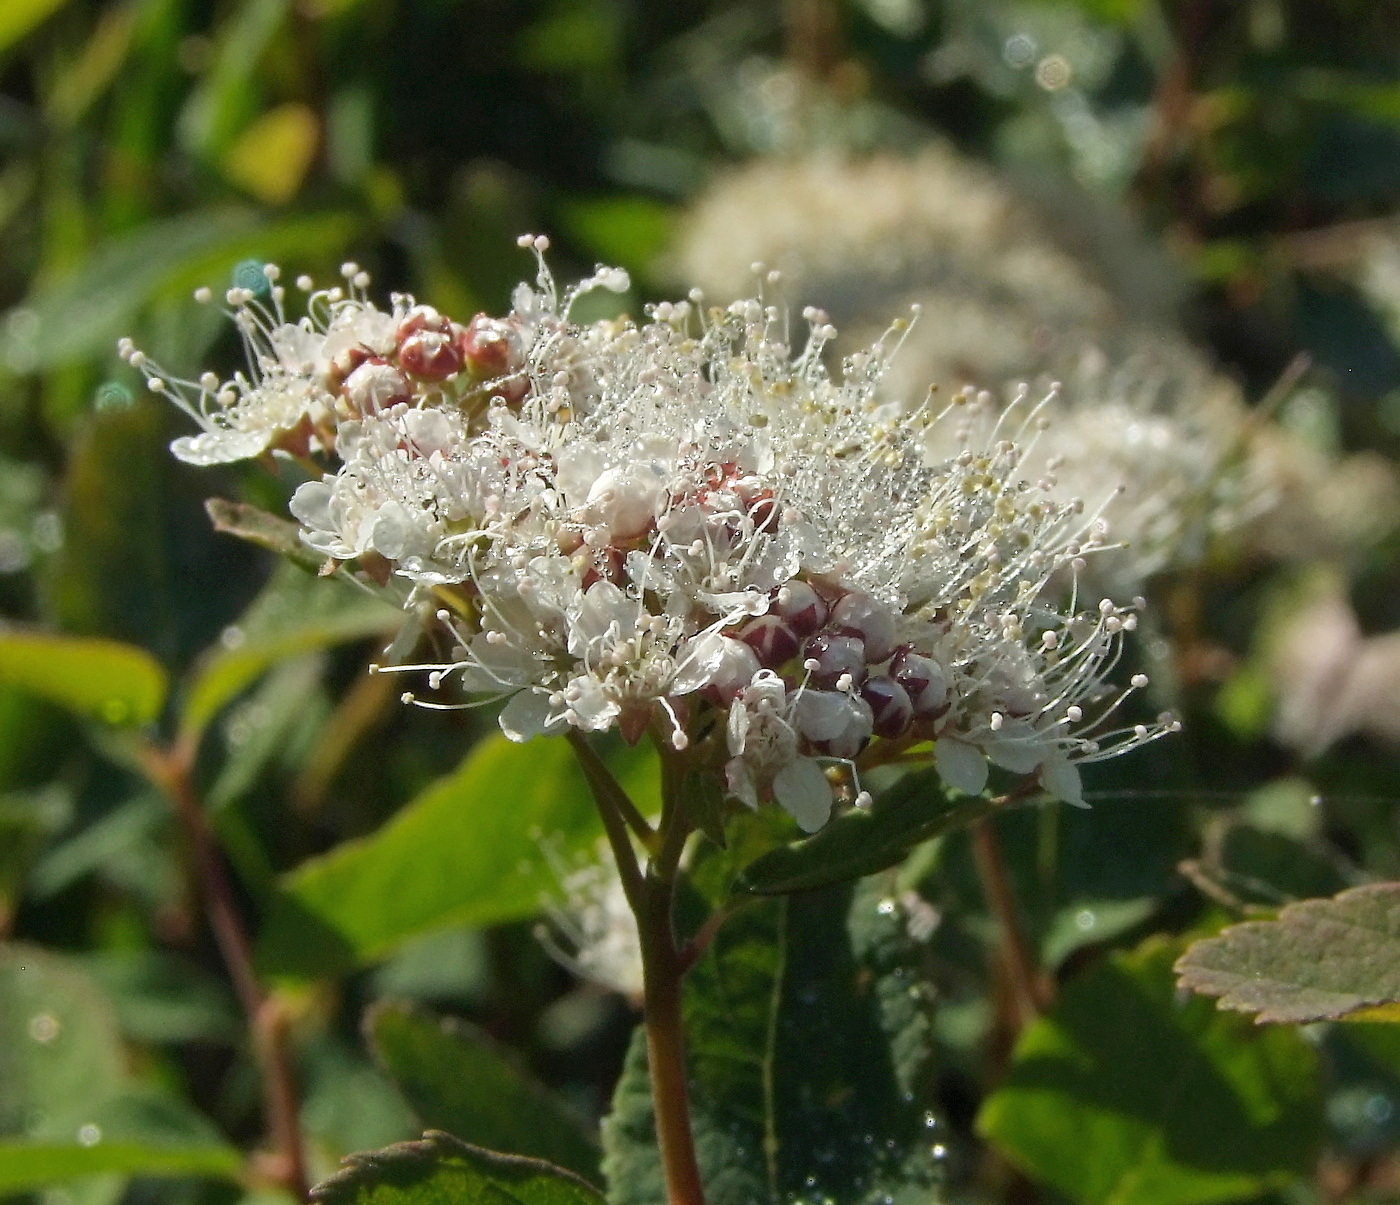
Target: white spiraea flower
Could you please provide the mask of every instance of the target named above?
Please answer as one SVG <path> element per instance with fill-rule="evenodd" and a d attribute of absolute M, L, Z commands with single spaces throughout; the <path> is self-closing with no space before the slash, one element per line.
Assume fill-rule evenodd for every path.
<path fill-rule="evenodd" d="M 594 858 L 570 866 L 557 851 L 547 846 L 545 851 L 559 880 L 559 891 L 544 901 L 550 924 L 537 931 L 550 955 L 581 978 L 639 1002 L 643 993 L 643 973 L 638 922 L 627 900 L 614 858 L 605 839 L 597 844 Z"/>
<path fill-rule="evenodd" d="M 831 373 L 825 362 L 835 331 L 821 312 L 805 311 L 802 345 L 790 345 L 787 315 L 758 298 L 706 309 L 698 298 L 650 307 L 646 320 L 576 324 L 541 259 L 536 288 L 520 287 L 504 328 L 519 332 L 518 389 L 494 391 L 487 405 L 444 389 L 368 411 L 341 412 L 323 448 L 324 473 L 299 488 L 291 504 L 309 546 L 397 588 L 414 613 L 435 607 L 442 654 L 426 671 L 433 706 L 501 700 L 500 727 L 514 740 L 570 730 L 656 736 L 748 805 L 776 799 L 810 832 L 824 824 L 838 798 L 861 802 L 860 767 L 925 749 L 951 787 L 975 793 L 986 787 L 989 763 L 1064 800 L 1080 801 L 1077 763 L 1120 753 L 1173 727 L 1167 717 L 1146 725 L 1118 721 L 1123 701 L 1146 683 L 1110 684 L 1137 607 L 1061 605 L 1051 582 L 1078 581 L 1088 558 L 1108 548 L 1100 514 L 1027 474 L 1048 410 L 969 425 L 961 401 L 906 410 L 882 402 L 879 384 L 905 323 Z M 618 275 L 603 268 L 582 287 L 620 287 Z"/>
<path fill-rule="evenodd" d="M 294 321 L 289 319 L 278 267 L 264 266 L 265 290 L 236 286 L 224 294 L 229 315 L 243 340 L 248 368 L 223 381 L 210 372 L 191 382 L 169 374 L 126 339 L 119 344 L 120 355 L 145 375 L 151 391 L 167 396 L 200 425 L 201 433 L 176 439 L 171 449 L 180 460 L 205 466 L 253 458 L 273 449 L 298 454 L 335 450 L 339 424 L 367 419 L 393 407 L 449 404 L 470 410 L 492 395 L 514 396 L 519 387 L 517 372 L 527 332 L 520 324 L 508 325 L 482 315 L 463 327 L 405 295 L 394 295 L 389 311 L 379 309 L 366 295 L 370 277 L 353 262 L 341 266 L 345 285 L 316 290 L 308 277 L 298 279 L 297 288 L 306 294 L 305 315 Z M 200 289 L 195 297 L 206 305 L 214 300 L 209 289 Z"/>

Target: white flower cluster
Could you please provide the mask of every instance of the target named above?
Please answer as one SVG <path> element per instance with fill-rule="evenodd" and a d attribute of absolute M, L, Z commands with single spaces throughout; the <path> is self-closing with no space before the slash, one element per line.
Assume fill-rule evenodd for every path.
<path fill-rule="evenodd" d="M 823 826 L 839 796 L 862 803 L 858 770 L 891 757 L 931 756 L 949 786 L 974 794 L 986 788 L 989 762 L 1061 799 L 1080 801 L 1078 763 L 1119 753 L 1175 727 L 1168 716 L 1148 725 L 1119 723 L 1118 709 L 1146 678 L 1119 689 L 1108 681 L 1137 615 L 1110 602 L 1060 608 L 1050 580 L 1077 580 L 1087 556 L 1106 547 L 1102 520 L 1024 472 L 1042 424 L 1034 411 L 1015 431 L 1004 423 L 930 461 L 929 428 L 960 421 L 930 404 L 910 414 L 878 402 L 879 382 L 903 324 L 831 376 L 824 359 L 835 331 L 820 312 L 806 311 L 803 346 L 790 347 L 786 315 L 758 299 L 705 310 L 698 298 L 650 307 L 646 322 L 571 322 L 571 304 L 582 289 L 627 287 L 623 274 L 606 268 L 561 297 L 541 257 L 536 287 L 520 286 L 510 316 L 460 327 L 402 297 L 385 321 L 362 295 L 316 294 L 323 316 L 294 326 L 242 295 L 231 299 L 259 371 L 198 408 L 212 437 L 236 429 L 252 451 L 275 446 L 292 430 L 276 394 L 309 397 L 307 454 L 323 463 L 290 503 L 309 547 L 399 588 L 406 607 L 434 617 L 444 656 L 425 666 L 434 706 L 460 706 L 443 693 L 504 702 L 499 723 L 509 737 L 615 730 L 632 742 L 651 732 L 750 806 L 776 799 L 808 832 Z M 507 333 L 496 378 L 474 368 L 468 336 L 481 329 Z M 442 336 L 433 346 L 455 370 L 425 372 L 406 347 L 420 329 Z M 395 373 L 393 389 L 359 392 L 355 373 Z M 344 349 L 344 326 L 364 326 L 383 341 Z M 302 337 L 314 344 L 289 366 L 281 347 Z"/>

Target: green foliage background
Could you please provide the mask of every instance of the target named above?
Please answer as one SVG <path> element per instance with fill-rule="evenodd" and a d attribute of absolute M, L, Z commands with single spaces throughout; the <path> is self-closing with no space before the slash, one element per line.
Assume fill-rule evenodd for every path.
<path fill-rule="evenodd" d="M 270 261 L 329 280 L 350 256 L 372 270 L 378 290 L 406 290 L 459 316 L 503 308 L 525 266 L 514 236 L 549 231 L 562 277 L 606 260 L 632 272 L 631 308 L 677 287 L 666 266 L 680 214 L 719 168 L 763 154 L 914 149 L 936 133 L 1081 216 L 1076 239 L 1124 293 L 1170 298 L 1196 342 L 1259 401 L 1300 351 L 1332 401 L 1318 420 L 1335 447 L 1400 454 L 1400 333 L 1349 276 L 1367 236 L 1400 221 L 1400 9 L 1390 0 L 675 0 L 0 0 L 0 1077 L 0 1193 L 51 1205 L 150 1201 L 268 1205 L 283 1199 L 254 1156 L 263 1141 L 259 1088 L 235 994 L 198 910 L 188 851 L 150 769 L 152 747 L 191 753 L 203 806 L 294 1047 L 301 1115 L 318 1178 L 349 1153 L 416 1138 L 426 1126 L 564 1164 L 630 1205 L 657 1203 L 633 1002 L 579 981 L 546 955 L 532 926 L 565 861 L 597 839 L 597 819 L 564 745 L 506 747 L 487 715 L 401 709 L 393 682 L 363 673 L 396 616 L 213 529 L 201 504 L 210 492 L 276 510 L 296 481 L 253 466 L 195 472 L 166 452 L 182 423 L 114 353 L 126 333 L 172 368 L 234 362 L 230 332 L 188 298 Z M 1167 1205 L 1393 1199 L 1400 1195 L 1400 1048 L 1381 1025 L 1260 1030 L 1173 994 L 1171 952 L 1227 920 L 1400 872 L 1400 765 L 1393 746 L 1355 736 L 1306 763 L 1268 737 L 1271 701 L 1256 664 L 1260 625 L 1293 578 L 1246 558 L 1153 584 L 1164 648 L 1214 658 L 1180 693 L 1186 732 L 1091 779 L 1092 812 L 1032 808 L 1002 816 L 998 829 L 1032 943 L 1061 1000 L 1020 1038 L 966 836 L 938 835 L 895 866 L 855 822 L 826 839 L 872 879 L 751 906 L 696 970 L 692 1001 L 703 1159 L 716 1167 L 716 1202 L 988 1200 Z M 339 1181 L 327 1201 L 476 1201 L 480 1158 L 439 1140 L 384 1157 L 407 1188 Z M 1345 568 L 1367 630 L 1400 628 L 1400 567 L 1393 539 Z M 1011 62 L 1016 35 L 1078 72 L 1068 93 Z M 519 1165 L 520 1201 L 585 1200 L 594 1194 Z M 783 852 L 747 880 L 821 887 L 807 860 Z M 806 82 L 796 115 L 753 81 L 777 66 Z M 654 769 L 619 752 L 616 767 L 644 804 L 655 797 Z M 915 942 L 895 915 L 938 922 Z"/>

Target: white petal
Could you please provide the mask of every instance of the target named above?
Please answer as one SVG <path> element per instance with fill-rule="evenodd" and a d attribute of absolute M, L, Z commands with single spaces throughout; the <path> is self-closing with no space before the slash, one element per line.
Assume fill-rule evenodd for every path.
<path fill-rule="evenodd" d="M 831 787 L 819 765 L 811 758 L 797 757 L 774 776 L 773 787 L 777 800 L 796 820 L 800 828 L 806 832 L 815 832 L 829 820 L 832 804 Z"/>
<path fill-rule="evenodd" d="M 1040 764 L 1046 755 L 1046 745 L 1042 743 L 1034 729 L 1022 722 L 1008 721 L 983 747 L 992 763 L 1017 774 L 1029 774 Z"/>
<path fill-rule="evenodd" d="M 498 721 L 503 733 L 512 741 L 523 742 L 543 733 L 558 722 L 557 717 L 551 717 L 548 697 L 543 691 L 525 690 L 514 695 L 502 709 Z"/>
<path fill-rule="evenodd" d="M 856 717 L 850 698 L 842 693 L 808 689 L 799 694 L 794 715 L 797 728 L 810 740 L 817 741 L 833 740 L 844 733 Z"/>
<path fill-rule="evenodd" d="M 757 792 L 747 765 L 742 757 L 733 757 L 725 766 L 726 783 L 729 794 L 739 800 L 750 808 L 756 810 L 759 803 Z"/>
<path fill-rule="evenodd" d="M 668 688 L 668 693 L 680 695 L 692 693 L 711 683 L 726 658 L 726 646 L 733 642 L 715 632 L 710 632 L 685 642 L 678 650 L 679 668 Z"/>
<path fill-rule="evenodd" d="M 1067 803 L 1081 807 L 1088 807 L 1083 798 L 1081 777 L 1077 766 L 1062 754 L 1055 754 L 1046 760 L 1041 768 L 1040 777 L 1042 785 L 1049 794 Z"/>
<path fill-rule="evenodd" d="M 270 430 L 244 432 L 219 429 L 175 439 L 170 446 L 174 455 L 183 462 L 202 467 L 234 462 L 258 456 L 266 450 L 275 432 Z"/>
<path fill-rule="evenodd" d="M 297 488 L 289 503 L 290 513 L 307 527 L 328 532 L 333 526 L 329 509 L 334 494 L 331 485 L 324 481 L 307 481 Z"/>
<path fill-rule="evenodd" d="M 988 774 L 986 758 L 980 750 L 974 746 L 948 737 L 940 737 L 935 744 L 935 763 L 940 776 L 949 787 L 970 795 L 980 794 L 986 786 Z"/>

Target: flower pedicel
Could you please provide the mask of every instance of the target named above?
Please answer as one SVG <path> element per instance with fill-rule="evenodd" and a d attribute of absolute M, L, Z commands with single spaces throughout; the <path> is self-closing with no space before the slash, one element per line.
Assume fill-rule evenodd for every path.
<path fill-rule="evenodd" d="M 572 302 L 587 289 L 627 289 L 626 273 L 605 268 L 561 295 L 542 257 L 546 239 L 522 239 L 540 260 L 535 286 L 518 286 L 510 315 L 459 324 L 403 295 L 382 311 L 366 296 L 367 276 L 346 264 L 346 287 L 307 292 L 306 316 L 290 322 L 276 268 L 268 267 L 266 298 L 241 288 L 225 296 L 248 349 L 249 371 L 230 380 L 178 381 L 123 340 L 122 354 L 204 428 L 172 445 L 180 459 L 207 465 L 274 452 L 297 458 L 315 473 L 290 501 L 307 546 L 391 591 L 434 632 L 443 655 L 431 664 L 383 667 L 425 673 L 433 707 L 499 702 L 506 736 L 617 730 L 631 742 L 650 731 L 750 806 L 775 799 L 809 832 L 822 827 L 839 797 L 862 803 L 858 771 L 887 757 L 928 752 L 949 787 L 975 794 L 986 786 L 989 761 L 1061 800 L 1082 801 L 1077 764 L 1118 754 L 1177 727 L 1167 715 L 1148 725 L 1120 724 L 1115 713 L 1146 678 L 1110 685 L 1136 606 L 1059 604 L 1059 581 L 1077 582 L 1085 557 L 1112 546 L 1099 509 L 1063 500 L 1022 472 L 1045 418 L 1038 408 L 930 461 L 930 426 L 974 429 L 957 419 L 961 398 L 904 413 L 877 400 L 878 383 L 906 323 L 829 374 L 822 355 L 836 332 L 819 311 L 805 311 L 802 346 L 789 346 L 786 314 L 758 298 L 706 310 L 700 297 L 648 307 L 646 321 L 573 322 Z"/>

